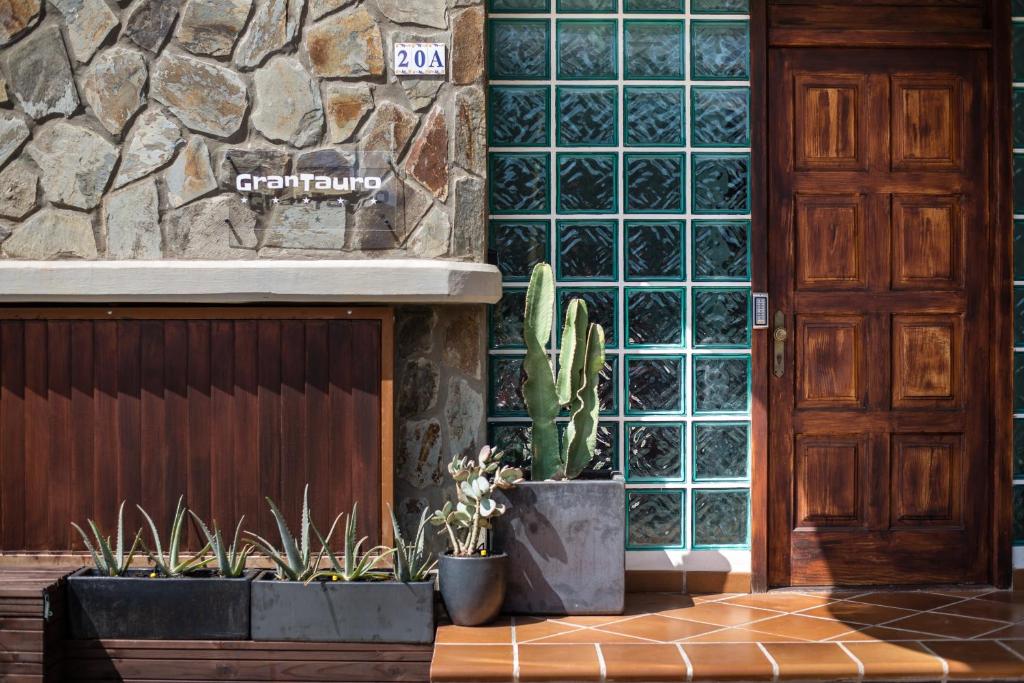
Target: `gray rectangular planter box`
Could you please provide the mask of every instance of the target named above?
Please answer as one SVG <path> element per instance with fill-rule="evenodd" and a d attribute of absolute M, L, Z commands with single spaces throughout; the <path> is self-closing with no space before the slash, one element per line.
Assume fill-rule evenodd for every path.
<path fill-rule="evenodd" d="M 434 582 L 401 583 L 394 581 L 365 582 L 315 581 L 307 585 L 297 582 L 275 580 L 273 572 L 264 572 L 252 584 L 251 619 L 253 641 L 272 641 L 429 644 L 433 642 L 435 627 L 434 602 Z"/>
<path fill-rule="evenodd" d="M 148 578 L 149 570 L 130 570 L 128 576 L 118 577 L 97 576 L 91 568 L 77 571 L 67 578 L 67 612 L 71 639 L 241 640 L 250 638 L 250 586 L 257 571 L 247 572 L 246 578 L 230 579 L 220 578 L 209 572 L 191 577 L 165 578 Z"/>
<path fill-rule="evenodd" d="M 496 492 L 495 499 L 510 506 L 496 522 L 494 530 L 494 549 L 509 555 L 508 582 L 504 611 L 512 613 L 580 615 L 597 614 L 621 614 L 624 609 L 625 581 L 625 484 L 620 474 L 612 478 L 519 483 L 513 490 Z"/>

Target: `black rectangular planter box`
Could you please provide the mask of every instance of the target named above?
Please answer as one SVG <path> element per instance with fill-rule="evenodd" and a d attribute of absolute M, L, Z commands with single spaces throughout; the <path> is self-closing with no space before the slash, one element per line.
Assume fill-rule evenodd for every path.
<path fill-rule="evenodd" d="M 314 581 L 307 585 L 300 582 L 274 580 L 274 572 L 263 572 L 252 584 L 251 617 L 253 641 L 270 641 L 428 644 L 433 642 L 435 626 L 433 581 L 406 583 L 391 581 L 354 582 Z"/>
<path fill-rule="evenodd" d="M 496 492 L 495 499 L 510 506 L 505 514 L 497 519 L 494 528 L 494 550 L 509 555 L 508 580 L 504 612 L 525 614 L 600 615 L 622 613 L 624 609 L 625 581 L 625 484 L 620 474 L 604 479 L 585 479 L 566 481 L 522 482 L 510 490 Z"/>
<path fill-rule="evenodd" d="M 250 638 L 250 586 L 257 571 L 247 572 L 245 578 L 229 579 L 217 577 L 211 572 L 204 572 L 194 576 L 174 578 L 149 578 L 149 570 L 129 570 L 128 575 L 121 577 L 98 576 L 92 569 L 84 568 L 68 577 L 68 617 L 71 639 L 241 640 Z"/>

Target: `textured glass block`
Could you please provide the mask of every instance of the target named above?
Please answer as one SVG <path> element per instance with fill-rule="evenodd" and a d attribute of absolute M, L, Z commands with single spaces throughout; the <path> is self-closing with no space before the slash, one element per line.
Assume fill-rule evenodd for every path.
<path fill-rule="evenodd" d="M 716 490 L 694 490 L 692 494 L 693 502 L 692 518 L 693 522 L 693 547 L 741 546 L 748 544 L 749 495 L 748 491 Z"/>
<path fill-rule="evenodd" d="M 694 413 L 746 412 L 749 408 L 749 358 L 733 356 L 699 356 L 694 358 Z"/>
<path fill-rule="evenodd" d="M 1014 346 L 1024 346 L 1024 287 L 1017 285 L 1014 289 Z"/>
<path fill-rule="evenodd" d="M 750 346 L 750 328 L 748 323 L 750 299 L 750 294 L 748 289 L 696 288 L 693 291 L 693 346 L 698 347 L 735 347 Z"/>
<path fill-rule="evenodd" d="M 548 260 L 549 230 L 550 224 L 546 221 L 490 221 L 490 243 L 496 259 L 496 263 L 505 282 L 528 281 L 535 265 Z"/>
<path fill-rule="evenodd" d="M 749 261 L 749 221 L 692 221 L 693 262 L 693 277 L 695 281 L 736 280 L 746 280 L 750 278 Z"/>
<path fill-rule="evenodd" d="M 617 0 L 557 0 L 557 12 L 574 12 L 578 13 L 591 12 L 617 12 Z"/>
<path fill-rule="evenodd" d="M 1024 280 L 1024 220 L 1014 220 L 1014 243 L 1013 247 L 1014 259 L 1014 280 Z"/>
<path fill-rule="evenodd" d="M 684 223 L 680 221 L 627 221 L 625 225 L 626 237 L 626 268 L 625 279 L 630 280 L 685 280 L 685 252 Z"/>
<path fill-rule="evenodd" d="M 1020 544 L 1024 543 L 1024 485 L 1013 485 L 1013 535 L 1015 544 Z"/>
<path fill-rule="evenodd" d="M 750 213 L 749 172 L 750 156 L 746 154 L 726 154 L 718 155 L 697 154 L 693 155 L 693 213 L 720 213 L 741 214 Z"/>
<path fill-rule="evenodd" d="M 563 321 L 567 304 L 573 299 L 578 298 L 586 301 L 590 322 L 602 325 L 605 333 L 607 348 L 613 348 L 617 343 L 616 327 L 618 292 L 617 288 L 560 288 L 558 290 L 558 307 L 556 315 L 558 321 Z"/>
<path fill-rule="evenodd" d="M 1024 419 L 1018 418 L 1013 419 L 1013 462 L 1013 478 L 1024 478 Z"/>
<path fill-rule="evenodd" d="M 613 146 L 617 145 L 618 91 L 617 87 L 559 87 L 557 91 L 558 107 L 558 145 L 563 146 Z"/>
<path fill-rule="evenodd" d="M 525 344 L 523 338 L 523 326 L 526 297 L 525 287 L 505 289 L 499 302 L 490 308 L 490 344 L 492 348 L 523 348 Z"/>
<path fill-rule="evenodd" d="M 749 130 L 749 90 L 745 88 L 723 88 L 693 87 L 692 92 L 692 144 L 697 147 L 745 146 L 750 145 Z"/>
<path fill-rule="evenodd" d="M 625 143 L 630 146 L 683 146 L 685 142 L 684 122 L 685 114 L 684 89 L 675 87 L 625 87 Z"/>
<path fill-rule="evenodd" d="M 627 545 L 632 549 L 678 547 L 683 547 L 683 507 L 684 491 L 652 492 L 630 490 L 627 497 L 628 535 Z"/>
<path fill-rule="evenodd" d="M 616 21 L 594 20 L 558 20 L 556 29 L 557 33 L 557 70 L 558 78 L 567 80 L 614 79 L 618 77 L 617 58 L 617 44 L 618 30 Z"/>
<path fill-rule="evenodd" d="M 558 213 L 616 213 L 618 208 L 616 193 L 617 154 L 558 154 Z"/>
<path fill-rule="evenodd" d="M 749 0 L 691 0 L 691 13 L 734 13 L 739 14 L 749 12 Z"/>
<path fill-rule="evenodd" d="M 749 425 L 734 423 L 693 423 L 694 480 L 699 481 L 729 479 L 744 479 L 748 477 Z"/>
<path fill-rule="evenodd" d="M 616 279 L 618 232 L 618 224 L 614 221 L 558 221 L 558 276 L 560 280 Z"/>
<path fill-rule="evenodd" d="M 1013 91 L 1014 132 L 1014 141 L 1013 145 L 1016 149 L 1024 147 L 1024 89 L 1015 88 Z"/>
<path fill-rule="evenodd" d="M 1024 23 L 1014 22 L 1012 25 L 1012 50 L 1013 82 L 1024 82 Z"/>
<path fill-rule="evenodd" d="M 491 146 L 547 146 L 549 142 L 549 88 L 545 86 L 491 86 L 490 91 L 488 120 L 490 125 L 489 140 Z"/>
<path fill-rule="evenodd" d="M 1016 214 L 1024 213 L 1024 154 L 1013 154 L 1013 160 L 1014 212 Z"/>
<path fill-rule="evenodd" d="M 628 337 L 626 346 L 678 346 L 683 344 L 684 297 L 685 289 L 666 289 L 639 288 L 626 290 L 627 322 Z"/>
<path fill-rule="evenodd" d="M 684 423 L 670 424 L 633 423 L 626 426 L 628 443 L 627 481 L 676 480 L 683 480 L 683 454 L 685 450 Z"/>
<path fill-rule="evenodd" d="M 489 157 L 489 189 L 491 213 L 548 213 L 550 209 L 548 187 L 549 163 L 549 154 L 503 153 L 492 153 Z"/>
<path fill-rule="evenodd" d="M 657 12 L 680 13 L 685 11 L 684 0 L 625 0 L 625 12 Z"/>
<path fill-rule="evenodd" d="M 1024 0 L 1012 0 L 1011 7 L 1011 13 L 1013 17 L 1017 18 L 1024 17 Z"/>
<path fill-rule="evenodd" d="M 740 22 L 692 21 L 691 26 L 691 49 L 692 79 L 697 80 L 746 80 L 749 75 L 749 22 Z"/>
<path fill-rule="evenodd" d="M 1014 352 L 1014 413 L 1024 413 L 1024 353 L 1018 352 Z"/>
<path fill-rule="evenodd" d="M 525 414 L 525 404 L 522 393 L 522 385 L 526 378 L 523 368 L 523 358 L 519 356 L 502 355 L 490 357 L 491 411 L 492 415 L 520 415 Z"/>
<path fill-rule="evenodd" d="M 602 415 L 613 415 L 618 413 L 618 355 L 606 355 L 605 364 L 599 375 L 598 390 L 599 409 Z"/>
<path fill-rule="evenodd" d="M 543 19 L 495 19 L 488 22 L 490 38 L 489 75 L 492 81 L 506 79 L 545 80 L 551 77 L 549 56 L 550 37 L 550 22 Z"/>
<path fill-rule="evenodd" d="M 627 388 L 628 402 L 627 413 L 632 414 L 654 413 L 683 413 L 683 403 L 684 359 L 680 357 L 631 356 L 627 358 Z"/>
<path fill-rule="evenodd" d="M 624 25 L 624 71 L 626 79 L 681 79 L 685 77 L 685 23 L 680 21 L 635 21 L 625 20 Z"/>
<path fill-rule="evenodd" d="M 527 12 L 546 12 L 550 11 L 550 0 L 489 0 L 488 5 L 489 12 L 498 13 Z"/>
<path fill-rule="evenodd" d="M 488 443 L 502 453 L 502 462 L 510 466 L 519 467 L 528 470 L 532 459 L 531 454 L 531 423 L 490 423 L 489 428 L 489 436 Z"/>
<path fill-rule="evenodd" d="M 677 154 L 625 154 L 626 211 L 630 213 L 666 213 L 683 212 L 685 208 L 684 190 L 685 176 L 685 155 Z"/>
<path fill-rule="evenodd" d="M 597 471 L 606 472 L 618 469 L 618 459 L 617 454 L 619 425 L 615 422 L 599 422 L 598 427 L 594 458 L 587 469 L 591 471 Z"/>

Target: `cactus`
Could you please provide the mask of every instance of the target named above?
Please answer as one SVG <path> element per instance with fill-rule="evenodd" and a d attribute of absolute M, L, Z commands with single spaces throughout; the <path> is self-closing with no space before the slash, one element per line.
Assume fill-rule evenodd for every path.
<path fill-rule="evenodd" d="M 189 509 L 189 513 L 205 537 L 213 555 L 217 558 L 218 568 L 218 575 L 224 578 L 239 578 L 244 575 L 248 559 L 255 547 L 249 543 L 239 550 L 239 543 L 245 516 L 241 516 L 235 530 L 233 541 L 230 546 L 227 545 L 220 529 L 214 520 L 212 531 L 197 514 Z"/>
<path fill-rule="evenodd" d="M 299 540 L 294 537 L 277 505 L 268 497 L 266 499 L 277 525 L 282 547 L 278 549 L 268 540 L 250 531 L 243 532 L 250 538 L 252 543 L 276 565 L 276 576 L 277 580 L 306 582 L 320 570 L 320 565 L 325 555 L 329 550 L 329 544 L 342 514 L 336 517 L 326 537 L 322 536 L 311 521 L 311 512 L 308 500 L 309 484 L 304 490 Z M 321 543 L 321 548 L 315 556 L 312 551 L 311 533 L 315 533 Z"/>
<path fill-rule="evenodd" d="M 75 522 L 70 523 L 80 534 L 85 545 L 92 557 L 97 575 L 112 577 L 124 576 L 130 566 L 142 537 L 142 529 L 137 530 L 130 549 L 126 555 L 124 551 L 125 540 L 124 513 L 125 501 L 122 501 L 119 508 L 116 539 L 112 545 L 110 536 L 104 536 L 96 523 L 92 519 L 86 520 L 95 538 L 95 545 L 90 539 L 89 535 Z"/>
<path fill-rule="evenodd" d="M 190 559 L 181 559 L 180 547 L 184 536 L 187 530 L 185 526 L 187 509 L 183 506 L 183 496 L 180 496 L 177 504 L 168 541 L 168 550 L 166 556 L 163 551 L 159 532 L 152 518 L 140 505 L 136 506 L 145 519 L 150 529 L 154 545 L 154 549 L 147 548 L 143 541 L 143 548 L 149 558 L 161 575 L 168 578 L 179 577 L 206 567 L 215 558 L 206 558 L 205 556 L 210 547 L 209 543 Z"/>
<path fill-rule="evenodd" d="M 357 540 L 357 504 L 354 504 L 345 527 L 344 536 L 344 554 L 341 560 L 329 548 L 329 543 L 313 525 L 313 529 L 326 553 L 331 569 L 317 572 L 306 580 L 307 584 L 320 579 L 328 579 L 335 581 L 353 582 L 384 579 L 386 575 L 376 570 L 395 551 L 380 545 L 362 551 L 362 546 L 369 538 L 365 536 Z"/>
<path fill-rule="evenodd" d="M 573 479 L 579 476 L 593 459 L 595 453 L 599 406 L 598 386 L 600 373 L 604 366 L 605 341 L 603 327 L 590 322 L 586 303 L 579 299 L 572 300 L 567 307 L 561 338 L 558 376 L 554 376 L 546 347 L 552 330 L 554 302 L 554 280 L 550 265 L 542 262 L 534 268 L 527 293 L 524 323 L 524 337 L 527 351 L 523 366 L 528 376 L 522 390 L 532 425 L 532 476 L 534 480 L 557 479 Z M 563 408 L 567 408 L 571 416 L 561 441 L 555 419 Z"/>
<path fill-rule="evenodd" d="M 432 556 L 425 548 L 425 532 L 431 513 L 429 509 L 423 510 L 415 535 L 410 541 L 403 534 L 394 511 L 389 504 L 389 509 L 394 535 L 394 573 L 396 580 L 406 583 L 426 581 L 429 573 L 437 563 L 432 560 Z"/>

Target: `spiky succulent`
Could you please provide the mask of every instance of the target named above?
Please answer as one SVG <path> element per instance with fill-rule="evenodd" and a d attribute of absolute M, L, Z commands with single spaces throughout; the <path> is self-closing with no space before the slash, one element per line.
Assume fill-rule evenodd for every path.
<path fill-rule="evenodd" d="M 357 508 L 358 504 L 354 504 L 345 526 L 344 539 L 344 553 L 341 560 L 330 550 L 328 541 L 319 534 L 314 526 L 314 531 L 317 535 L 323 547 L 327 549 L 326 553 L 331 569 L 317 572 L 308 581 L 323 578 L 348 582 L 352 582 L 384 578 L 384 574 L 376 570 L 394 551 L 381 545 L 369 548 L 363 552 L 362 547 L 369 538 L 365 536 L 357 540 Z"/>
<path fill-rule="evenodd" d="M 219 575 L 225 578 L 240 578 L 245 572 L 248 559 L 254 549 L 253 544 L 247 544 L 239 549 L 239 544 L 245 517 L 243 515 L 238 521 L 231 546 L 226 545 L 220 529 L 214 520 L 213 531 L 193 512 L 189 509 L 189 513 L 205 537 L 213 555 L 217 561 L 217 570 Z"/>
<path fill-rule="evenodd" d="M 326 537 L 321 536 L 312 523 L 308 500 L 309 484 L 304 489 L 300 536 L 298 542 L 291 532 L 283 515 L 272 499 L 266 498 L 273 516 L 276 522 L 281 542 L 281 550 L 277 549 L 271 542 L 255 533 L 248 531 L 244 532 L 258 549 L 267 555 L 276 566 L 276 575 L 279 580 L 300 581 L 305 582 L 316 574 L 325 555 L 331 538 L 342 515 L 336 517 Z M 311 536 L 315 532 L 321 543 L 321 548 L 315 556 L 312 551 Z"/>
<path fill-rule="evenodd" d="M 162 575 L 166 577 L 178 577 L 205 567 L 214 559 L 205 557 L 210 547 L 209 542 L 196 554 L 186 559 L 182 558 L 180 550 L 184 535 L 187 530 L 185 524 L 187 509 L 184 505 L 183 496 L 178 499 L 168 540 L 168 547 L 166 556 L 163 551 L 159 532 L 152 518 L 140 505 L 136 506 L 145 519 L 150 530 L 154 548 L 149 548 L 143 541 L 143 546 L 148 557 Z"/>
<path fill-rule="evenodd" d="M 119 508 L 116 538 L 112 548 L 110 537 L 103 534 L 96 523 L 92 519 L 88 519 L 87 523 L 95 537 L 92 541 L 89 536 L 79 525 L 73 522 L 71 524 L 80 534 L 86 547 L 91 554 L 97 574 L 104 576 L 113 577 L 123 576 L 130 566 L 142 537 L 142 530 L 138 528 L 130 549 L 126 555 L 124 551 L 124 510 L 126 501 L 122 501 Z"/>
<path fill-rule="evenodd" d="M 408 583 L 424 581 L 437 563 L 425 548 L 425 533 L 431 514 L 428 509 L 423 509 L 415 536 L 411 541 L 407 540 L 403 534 L 393 509 L 389 507 L 394 534 L 394 568 L 395 578 L 399 581 Z"/>

